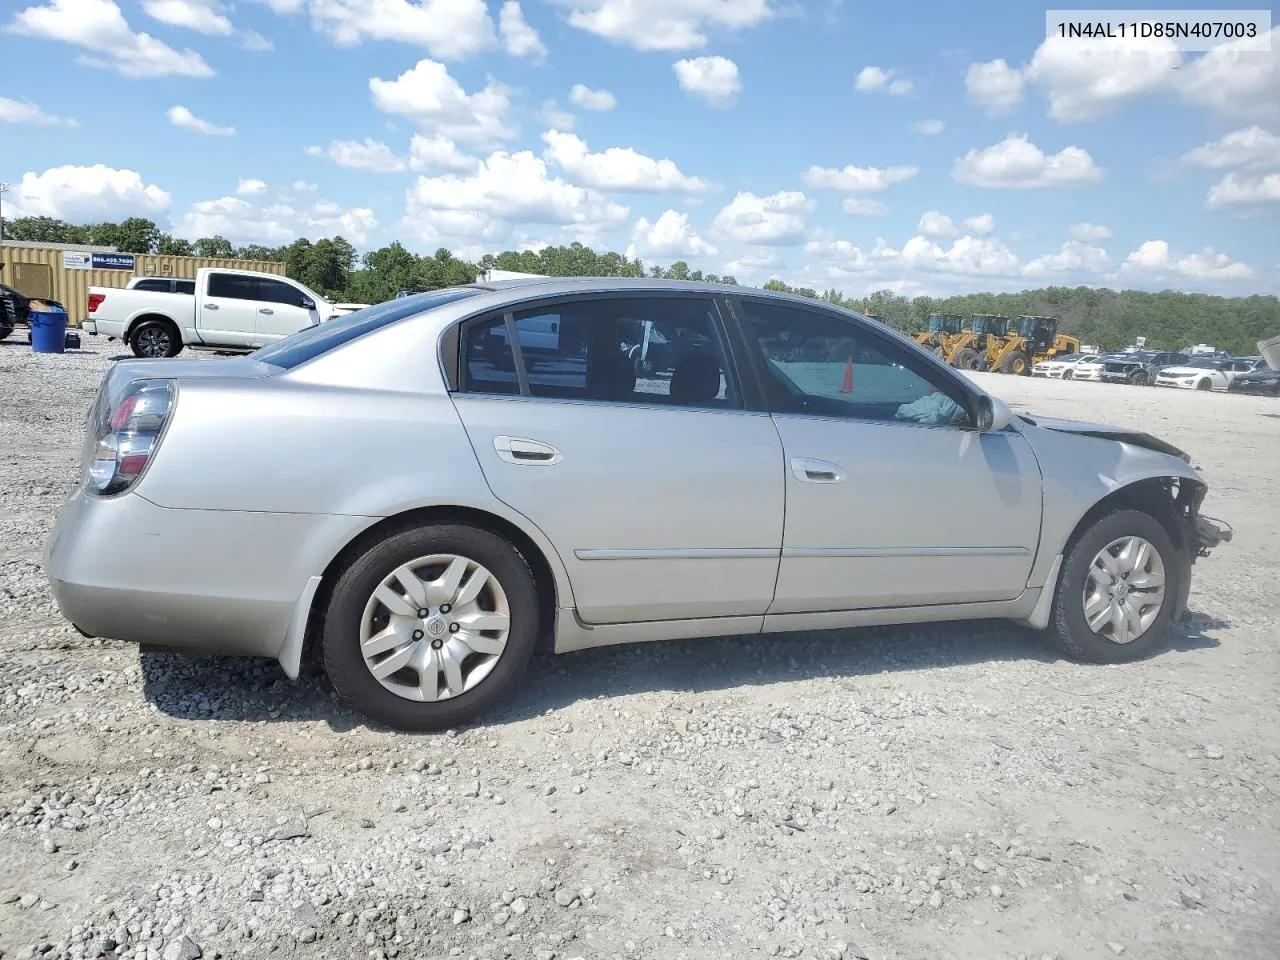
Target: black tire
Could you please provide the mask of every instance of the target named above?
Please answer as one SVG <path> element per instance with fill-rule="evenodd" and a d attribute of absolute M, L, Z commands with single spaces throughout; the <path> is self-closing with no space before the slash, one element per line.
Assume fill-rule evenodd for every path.
<path fill-rule="evenodd" d="M 975 364 L 971 369 L 978 371 L 989 371 L 990 363 L 990 353 L 985 349 L 978 353 Z"/>
<path fill-rule="evenodd" d="M 1148 384 L 1150 380 L 1150 374 L 1144 369 L 1138 369 L 1129 375 L 1128 379 L 1128 383 L 1132 385 L 1144 386 Z"/>
<path fill-rule="evenodd" d="M 1119 663 L 1142 659 L 1163 642 L 1188 574 L 1185 558 L 1175 547 L 1165 527 L 1149 514 L 1134 510 L 1120 510 L 1102 517 L 1089 528 L 1068 548 L 1063 563 L 1048 630 L 1051 641 L 1069 658 L 1079 661 L 1097 663 Z M 1165 571 L 1164 605 L 1148 629 L 1133 641 L 1121 644 L 1094 633 L 1088 626 L 1084 613 L 1084 591 L 1086 577 L 1095 557 L 1110 543 L 1125 536 L 1140 536 L 1152 545 L 1162 560 Z"/>
<path fill-rule="evenodd" d="M 129 336 L 129 345 L 134 355 L 140 358 L 158 359 L 176 356 L 181 350 L 183 346 L 180 336 L 175 326 L 167 320 L 144 320 L 135 326 Z"/>
<path fill-rule="evenodd" d="M 6 324 L 0 324 L 0 341 L 5 339 L 13 332 L 13 327 Z"/>
<path fill-rule="evenodd" d="M 958 350 L 952 358 L 951 365 L 955 368 L 965 370 L 972 370 L 977 369 L 976 364 L 979 353 L 971 348 L 966 347 Z"/>
<path fill-rule="evenodd" d="M 1211 379 L 1205 378 L 1199 381 L 1196 386 L 1196 391 L 1211 391 L 1212 387 Z"/>
<path fill-rule="evenodd" d="M 1063 372 L 1061 379 L 1065 380 L 1069 380 L 1073 379 L 1073 373 L 1070 368 L 1066 368 Z"/>
<path fill-rule="evenodd" d="M 1030 370 L 1030 364 L 1028 356 L 1024 351 L 1015 350 L 1005 357 L 1001 364 L 1000 372 L 1015 375 L 1027 375 Z"/>
<path fill-rule="evenodd" d="M 323 666 L 333 686 L 342 697 L 370 719 L 396 729 L 419 732 L 449 728 L 473 720 L 510 695 L 523 676 L 538 639 L 539 610 L 535 582 L 525 558 L 505 539 L 486 530 L 464 525 L 439 525 L 413 528 L 396 533 L 369 549 L 341 573 L 325 612 L 321 640 Z M 509 601 L 510 624 L 506 645 L 491 673 L 470 690 L 448 699 L 432 702 L 409 701 L 384 688 L 369 671 L 360 650 L 360 626 L 367 601 L 384 578 L 398 566 L 424 556 L 446 553 L 467 557 L 483 565 L 497 579 Z"/>

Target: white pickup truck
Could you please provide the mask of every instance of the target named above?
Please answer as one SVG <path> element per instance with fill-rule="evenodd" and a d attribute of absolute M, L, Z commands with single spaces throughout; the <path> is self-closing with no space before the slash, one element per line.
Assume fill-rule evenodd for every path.
<path fill-rule="evenodd" d="M 86 333 L 125 341 L 139 358 L 175 357 L 185 346 L 230 351 L 250 351 L 304 329 L 363 308 L 365 304 L 333 303 L 294 280 L 272 274 L 212 268 L 200 268 L 194 281 L 175 281 L 164 278 L 134 278 L 126 289 L 94 286 L 88 289 L 87 317 L 80 327 Z"/>

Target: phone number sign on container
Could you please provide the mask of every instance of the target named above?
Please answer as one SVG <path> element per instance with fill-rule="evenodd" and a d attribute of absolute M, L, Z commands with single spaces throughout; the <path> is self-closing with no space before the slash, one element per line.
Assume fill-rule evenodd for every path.
<path fill-rule="evenodd" d="M 1270 52 L 1272 48 L 1272 18 L 1270 10 L 1047 10 L 1046 15 L 1046 37 L 1057 42 L 1096 48 L 1100 46 L 1114 50 L 1207 51 L 1227 43 L 1236 52 Z"/>

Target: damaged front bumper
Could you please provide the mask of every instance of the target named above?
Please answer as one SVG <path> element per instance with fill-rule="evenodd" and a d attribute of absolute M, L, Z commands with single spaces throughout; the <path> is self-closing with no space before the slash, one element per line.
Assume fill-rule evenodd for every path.
<path fill-rule="evenodd" d="M 1207 557 L 1212 549 L 1220 544 L 1230 542 L 1233 538 L 1233 529 L 1223 521 L 1197 515 L 1194 522 L 1198 556 Z"/>

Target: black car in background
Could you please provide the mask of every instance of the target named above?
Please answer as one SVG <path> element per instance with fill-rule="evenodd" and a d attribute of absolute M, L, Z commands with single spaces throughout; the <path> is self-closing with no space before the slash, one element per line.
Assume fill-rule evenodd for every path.
<path fill-rule="evenodd" d="M 1264 364 L 1252 370 L 1237 375 L 1228 383 L 1228 392 L 1233 393 L 1266 395 L 1280 397 L 1280 371 L 1272 370 Z"/>
<path fill-rule="evenodd" d="M 27 324 L 31 299 L 8 285 L 0 283 L 0 340 L 7 338 L 18 324 Z M 49 298 L 41 297 L 41 301 L 64 310 L 61 304 Z"/>
<path fill-rule="evenodd" d="M 1134 351 L 1126 353 L 1108 355 L 1101 357 L 1100 379 L 1105 382 L 1145 385 L 1152 384 L 1160 371 L 1165 368 L 1185 363 L 1188 359 L 1186 355 L 1169 352 L 1143 351 Z"/>

